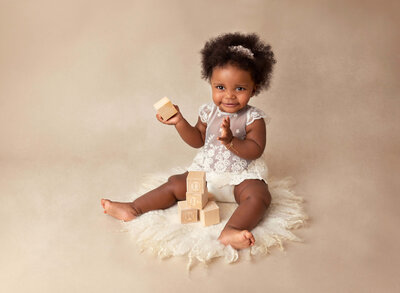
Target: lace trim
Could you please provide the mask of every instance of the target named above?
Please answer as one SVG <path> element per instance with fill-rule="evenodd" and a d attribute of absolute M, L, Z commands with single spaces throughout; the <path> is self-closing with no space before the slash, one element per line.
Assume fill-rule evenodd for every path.
<path fill-rule="evenodd" d="M 199 112 L 199 116 L 202 122 L 204 123 L 208 123 L 209 118 L 212 111 L 212 104 L 204 104 L 200 107 Z"/>
<path fill-rule="evenodd" d="M 270 121 L 270 118 L 261 110 L 254 107 L 251 107 L 249 111 L 247 112 L 246 125 L 247 126 L 251 124 L 256 120 L 258 119 L 265 118 L 265 122 L 267 125 Z"/>

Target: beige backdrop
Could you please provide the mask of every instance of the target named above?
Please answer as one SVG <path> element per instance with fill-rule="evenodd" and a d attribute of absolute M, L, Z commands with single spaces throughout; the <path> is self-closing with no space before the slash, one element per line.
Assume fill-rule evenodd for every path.
<path fill-rule="evenodd" d="M 171 292 L 317 292 L 399 292 L 399 213 L 400 129 L 399 74 L 400 14 L 398 1 L 275 1 L 271 0 L 175 1 L 16 1 L 0 0 L 0 231 L 0 281 L 3 292 Z M 142 174 L 190 163 L 195 151 L 182 142 L 173 127 L 162 126 L 154 117 L 153 103 L 165 95 L 178 104 L 191 124 L 196 121 L 198 105 L 210 101 L 209 85 L 200 79 L 200 50 L 206 40 L 222 32 L 256 32 L 272 46 L 278 60 L 270 89 L 253 99 L 252 104 L 261 108 L 273 118 L 268 128 L 267 154 L 271 175 L 277 177 L 292 176 L 298 181 L 295 191 L 306 199 L 305 207 L 310 217 L 309 226 L 296 232 L 305 243 L 287 243 L 284 254 L 277 249 L 264 259 L 229 266 L 220 261 L 207 268 L 197 267 L 188 277 L 183 259 L 158 260 L 150 255 L 139 255 L 127 234 L 119 233 L 120 222 L 103 215 L 99 203 L 102 196 L 126 201 L 141 181 Z"/>

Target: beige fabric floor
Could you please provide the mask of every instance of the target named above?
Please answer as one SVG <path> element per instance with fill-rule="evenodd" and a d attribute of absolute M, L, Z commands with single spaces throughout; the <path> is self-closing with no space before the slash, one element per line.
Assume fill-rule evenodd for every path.
<path fill-rule="evenodd" d="M 400 157 L 399 8 L 398 1 L 177 1 L 0 1 L 0 232 L 0 280 L 2 292 L 337 292 L 399 292 L 400 241 L 399 228 Z M 305 208 L 310 218 L 309 226 L 296 231 L 304 243 L 285 243 L 285 251 L 274 250 L 268 257 L 229 265 L 219 260 L 207 267 L 196 266 L 188 276 L 185 259 L 172 258 L 163 262 L 149 254 L 139 254 L 118 221 L 102 214 L 99 202 L 103 195 L 118 200 L 127 200 L 140 184 L 142 175 L 190 162 L 196 151 L 183 144 L 173 128 L 158 124 L 151 105 L 164 95 L 171 97 L 192 124 L 196 121 L 197 107 L 210 100 L 209 87 L 200 77 L 199 50 L 208 38 L 227 31 L 257 32 L 272 45 L 278 61 L 270 90 L 255 98 L 252 104 L 261 108 L 273 118 L 268 128 L 267 156 L 271 174 L 276 177 L 292 176 L 297 179 L 296 192 L 305 198 Z"/>

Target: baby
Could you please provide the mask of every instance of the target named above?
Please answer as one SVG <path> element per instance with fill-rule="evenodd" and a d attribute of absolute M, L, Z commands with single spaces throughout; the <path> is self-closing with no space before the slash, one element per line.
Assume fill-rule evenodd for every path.
<path fill-rule="evenodd" d="M 206 171 L 208 191 L 214 195 L 216 201 L 237 202 L 238 206 L 222 231 L 218 239 L 223 245 L 230 245 L 236 249 L 243 249 L 255 244 L 255 239 L 251 231 L 263 217 L 272 200 L 267 183 L 267 167 L 262 157 L 266 143 L 266 116 L 262 111 L 248 104 L 251 98 L 269 87 L 272 70 L 276 60 L 270 46 L 262 42 L 256 34 L 227 33 L 209 40 L 201 51 L 202 59 L 202 77 L 210 83 L 212 91 L 212 102 L 201 106 L 199 110 L 199 117 L 195 126 L 191 126 L 185 119 L 177 106 L 178 114 L 165 121 L 157 114 L 157 118 L 161 123 L 174 126 L 183 140 L 193 148 L 202 148 L 187 171 Z M 166 183 L 143 195 L 132 202 L 123 203 L 102 199 L 101 203 L 105 213 L 123 221 L 131 221 L 142 214 L 152 210 L 169 208 L 186 197 L 186 179 L 188 172 L 171 176 Z"/>

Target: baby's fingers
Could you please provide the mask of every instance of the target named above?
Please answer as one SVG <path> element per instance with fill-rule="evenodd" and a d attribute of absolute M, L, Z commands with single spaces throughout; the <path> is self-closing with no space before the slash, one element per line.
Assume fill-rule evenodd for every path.
<path fill-rule="evenodd" d="M 165 122 L 162 118 L 160 114 L 157 113 L 156 116 L 157 120 L 163 123 Z"/>
<path fill-rule="evenodd" d="M 156 114 L 156 116 L 157 120 L 164 124 L 168 124 L 167 120 L 164 120 L 160 114 Z"/>
<path fill-rule="evenodd" d="M 230 124 L 229 117 L 226 117 L 222 122 L 221 126 L 222 128 L 226 128 L 226 129 L 230 127 Z"/>
<path fill-rule="evenodd" d="M 225 116 L 224 123 L 225 125 L 226 123 L 227 127 L 230 127 L 230 118 L 228 115 L 226 118 Z"/>

